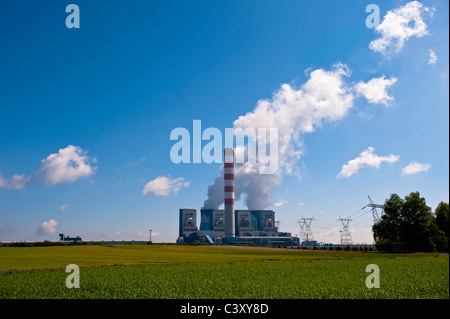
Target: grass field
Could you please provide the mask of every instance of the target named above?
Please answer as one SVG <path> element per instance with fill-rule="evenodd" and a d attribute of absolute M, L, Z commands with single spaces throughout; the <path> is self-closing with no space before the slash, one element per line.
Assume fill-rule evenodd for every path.
<path fill-rule="evenodd" d="M 119 245 L 111 246 L 4 247 L 0 247 L 0 298 L 213 298 L 409 298 L 449 298 L 449 257 L 436 254 L 386 254 L 375 252 L 355 252 L 305 251 L 293 249 L 273 249 L 235 248 L 210 246 L 138 245 Z M 68 289 L 65 284 L 67 274 L 64 268 L 69 264 L 77 264 L 80 268 L 80 289 Z M 368 275 L 365 271 L 367 264 L 377 264 L 380 269 L 380 288 L 367 289 L 365 282 Z"/>

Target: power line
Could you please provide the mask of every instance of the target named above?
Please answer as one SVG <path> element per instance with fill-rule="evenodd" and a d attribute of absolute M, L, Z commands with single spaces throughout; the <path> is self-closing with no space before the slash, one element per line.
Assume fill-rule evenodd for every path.
<path fill-rule="evenodd" d="M 296 223 L 300 229 L 299 237 L 301 242 L 308 241 L 313 241 L 314 239 L 313 233 L 311 228 L 312 220 L 316 221 L 314 225 L 315 232 L 322 234 L 328 232 L 335 232 L 339 224 L 341 224 L 340 231 L 341 245 L 352 245 L 353 241 L 349 226 L 350 222 L 352 222 L 352 226 L 369 227 L 379 220 L 384 212 L 384 205 L 375 204 L 369 196 L 368 196 L 370 203 L 362 208 L 353 212 L 346 218 L 339 217 L 337 220 L 318 221 L 312 217 L 308 218 L 304 218 L 303 216 L 295 222 L 292 221 L 284 224 L 289 228 L 294 228 Z M 364 218 L 372 212 L 373 223 L 370 223 L 370 218 Z M 368 207 L 372 208 L 369 211 L 364 209 Z M 381 212 L 377 211 L 381 209 Z"/>
<path fill-rule="evenodd" d="M 360 212 L 361 211 L 363 211 L 363 207 L 362 209 L 360 209 L 357 211 L 356 211 L 347 217 L 348 218 L 350 218 L 354 215 Z"/>
<path fill-rule="evenodd" d="M 360 218 L 360 217 L 365 215 L 366 214 L 370 213 L 370 211 L 364 211 L 364 212 L 356 217 L 353 218 L 354 220 Z"/>
<path fill-rule="evenodd" d="M 371 221 L 372 221 L 372 218 L 368 217 L 370 218 L 368 218 L 361 220 L 358 221 L 352 224 L 354 227 L 354 225 L 358 225 L 365 222 L 369 222 L 371 223 L 366 226 L 371 226 L 373 225 Z"/>
<path fill-rule="evenodd" d="M 332 221 L 328 222 L 322 225 L 319 224 L 319 226 L 314 226 L 317 228 L 327 228 L 335 224 L 338 221 Z"/>

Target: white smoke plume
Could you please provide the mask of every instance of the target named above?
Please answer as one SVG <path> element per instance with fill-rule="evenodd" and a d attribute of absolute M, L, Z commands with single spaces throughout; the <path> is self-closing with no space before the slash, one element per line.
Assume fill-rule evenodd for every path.
<path fill-rule="evenodd" d="M 313 132 L 325 122 L 333 122 L 344 117 L 353 104 L 354 96 L 354 88 L 344 81 L 344 77 L 349 77 L 351 73 L 347 66 L 339 63 L 334 66 L 332 70 L 317 69 L 309 73 L 309 80 L 297 89 L 290 84 L 282 84 L 279 90 L 274 93 L 271 99 L 259 100 L 254 110 L 235 120 L 233 124 L 234 129 L 243 129 L 252 128 L 256 131 L 260 128 L 278 128 L 278 171 L 273 174 L 259 174 L 259 163 L 252 163 L 236 164 L 235 171 L 235 198 L 237 202 L 241 197 L 246 194 L 245 203 L 249 209 L 264 209 L 274 203 L 271 193 L 272 189 L 281 183 L 283 174 L 295 174 L 300 177 L 300 171 L 298 167 L 298 162 L 302 154 L 303 134 Z M 213 184 L 208 187 L 208 197 L 203 206 L 204 208 L 217 209 L 224 201 L 223 167 L 220 176 L 216 178 Z M 244 151 L 238 148 L 236 152 Z"/>
<path fill-rule="evenodd" d="M 240 200 L 242 195 L 246 195 L 244 202 L 247 207 L 252 210 L 263 209 L 273 204 L 271 189 L 280 184 L 281 180 L 281 176 L 279 173 L 275 174 L 259 174 L 259 163 L 247 163 L 242 164 L 236 164 L 235 171 L 235 199 L 236 201 Z M 204 203 L 203 208 L 216 209 L 224 202 L 224 185 L 223 166 L 221 169 L 221 175 L 215 179 L 213 184 L 208 187 L 208 198 Z"/>

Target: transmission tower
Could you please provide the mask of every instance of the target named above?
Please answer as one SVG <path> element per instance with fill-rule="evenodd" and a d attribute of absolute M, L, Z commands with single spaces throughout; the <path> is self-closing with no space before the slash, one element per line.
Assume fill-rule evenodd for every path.
<path fill-rule="evenodd" d="M 300 237 L 304 243 L 305 240 L 306 241 L 314 241 L 314 237 L 311 228 L 311 224 L 313 220 L 316 220 L 313 217 L 309 218 L 305 218 L 302 216 L 298 221 L 298 222 L 300 225 Z"/>
<path fill-rule="evenodd" d="M 353 242 L 350 231 L 349 230 L 349 224 L 352 220 L 348 218 L 346 219 L 344 219 L 340 217 L 337 221 L 341 221 L 343 226 L 342 230 L 340 230 L 341 241 L 341 245 L 353 245 Z"/>
<path fill-rule="evenodd" d="M 383 216 L 384 210 L 384 205 L 376 204 L 375 205 L 369 195 L 368 197 L 370 202 L 365 206 L 361 209 L 363 209 L 367 207 L 371 207 L 372 209 L 372 214 L 374 223 L 379 222 L 381 219 L 382 214 Z M 382 210 L 381 211 L 380 214 L 378 213 L 377 208 Z"/>
<path fill-rule="evenodd" d="M 300 242 L 306 241 L 305 226 L 305 224 L 303 220 L 299 219 L 298 222 L 298 223 L 300 227 L 300 232 L 299 234 Z"/>

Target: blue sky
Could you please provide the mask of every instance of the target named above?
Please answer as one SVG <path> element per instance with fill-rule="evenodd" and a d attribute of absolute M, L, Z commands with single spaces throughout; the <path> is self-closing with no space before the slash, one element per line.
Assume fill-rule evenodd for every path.
<path fill-rule="evenodd" d="M 259 100 L 273 101 L 284 83 L 302 93 L 315 75 L 327 74 L 339 80 L 352 102 L 343 115 L 330 121 L 325 118 L 310 132 L 303 132 L 300 137 L 302 156 L 293 162 L 296 173 L 283 173 L 278 177 L 279 185 L 270 189 L 273 204 L 267 208 L 276 210 L 281 230 L 298 233 L 297 218 L 314 216 L 313 231 L 318 241 L 339 242 L 339 217 L 362 215 L 350 226 L 355 242 L 371 242 L 371 213 L 357 212 L 368 202 L 367 195 L 380 204 L 393 192 L 403 196 L 418 190 L 433 210 L 440 201 L 449 201 L 449 128 L 448 1 L 345 1 L 171 1 L 73 1 L 80 7 L 80 29 L 69 29 L 65 26 L 67 1 L 8 1 L 0 4 L 0 223 L 0 240 L 57 240 L 60 232 L 94 240 L 146 239 L 151 227 L 155 241 L 174 242 L 177 235 L 178 209 L 185 207 L 201 208 L 207 196 L 207 189 L 220 174 L 220 164 L 173 164 L 170 158 L 170 132 L 178 126 L 192 131 L 192 120 L 202 120 L 202 127 L 231 128 L 239 117 L 254 112 Z M 385 39 L 403 11 L 395 11 L 409 6 L 426 26 L 407 25 L 414 30 L 399 43 L 399 38 Z M 365 7 L 372 2 L 379 6 L 382 31 L 367 28 Z M 164 189 L 143 194 L 144 186 L 160 177 L 173 182 Z M 390 43 L 387 49 L 369 45 L 381 37 Z M 346 74 L 339 77 L 337 64 L 345 65 Z M 372 79 L 394 80 L 384 86 Z M 329 89 L 316 83 L 314 93 Z M 371 159 L 360 155 L 373 147 Z M 349 165 L 346 175 L 339 175 L 345 165 Z M 245 208 L 244 196 L 236 208 Z M 68 158 L 82 165 L 73 168 Z M 302 129 L 294 124 L 293 131 Z"/>

